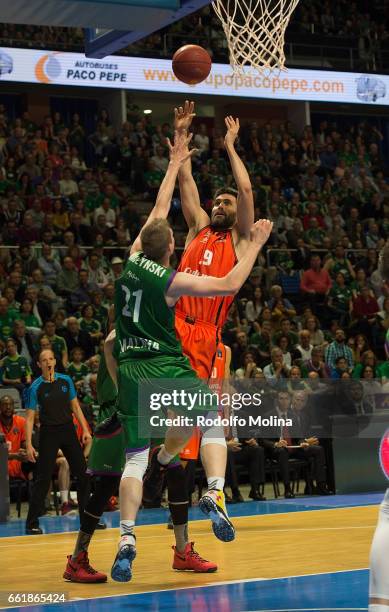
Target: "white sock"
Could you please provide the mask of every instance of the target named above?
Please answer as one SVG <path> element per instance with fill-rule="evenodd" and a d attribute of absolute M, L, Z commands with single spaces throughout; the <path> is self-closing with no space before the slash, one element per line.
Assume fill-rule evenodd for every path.
<path fill-rule="evenodd" d="M 165 448 L 165 445 L 162 445 L 162 446 L 159 452 L 158 451 L 157 459 L 160 464 L 164 466 L 168 465 L 175 455 L 172 455 L 167 452 Z"/>
<path fill-rule="evenodd" d="M 219 490 L 223 491 L 225 482 L 225 478 L 217 476 L 211 476 L 207 478 L 208 490 Z"/>
<path fill-rule="evenodd" d="M 68 503 L 69 499 L 69 492 L 66 490 L 62 490 L 64 491 L 60 491 L 60 495 L 61 501 L 62 504 L 67 503 Z"/>
<path fill-rule="evenodd" d="M 389 605 L 381 604 L 370 604 L 368 610 L 370 612 L 389 612 Z"/>
<path fill-rule="evenodd" d="M 135 520 L 120 520 L 120 532 L 121 538 L 119 544 L 119 550 L 125 545 L 130 545 L 135 546 L 136 541 L 134 532 Z"/>

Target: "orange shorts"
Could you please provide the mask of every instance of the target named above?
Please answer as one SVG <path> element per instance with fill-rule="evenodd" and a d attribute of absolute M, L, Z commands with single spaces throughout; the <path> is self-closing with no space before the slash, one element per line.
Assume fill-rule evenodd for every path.
<path fill-rule="evenodd" d="M 212 379 L 224 379 L 225 357 L 225 351 L 220 349 L 218 340 L 219 332 L 217 326 L 200 321 L 195 322 L 181 313 L 176 311 L 175 323 L 176 333 L 182 344 L 183 352 L 188 358 L 192 367 L 196 372 L 198 376 L 208 382 Z M 198 459 L 201 438 L 200 432 L 197 430 L 180 454 L 180 459 Z"/>

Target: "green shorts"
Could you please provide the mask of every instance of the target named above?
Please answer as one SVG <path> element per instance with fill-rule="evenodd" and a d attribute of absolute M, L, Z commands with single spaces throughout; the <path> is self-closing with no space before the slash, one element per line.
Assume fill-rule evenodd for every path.
<path fill-rule="evenodd" d="M 118 365 L 118 414 L 123 426 L 126 450 L 131 452 L 146 449 L 150 444 L 151 434 L 149 424 L 151 415 L 155 414 L 150 409 L 150 405 L 146 400 L 149 396 L 150 390 L 155 391 L 157 395 L 175 388 L 180 389 L 184 388 L 192 393 L 210 394 L 210 389 L 197 375 L 190 365 L 187 357 L 171 357 L 166 356 L 150 358 L 146 360 L 129 360 Z M 189 414 L 186 407 L 180 405 L 170 409 L 177 413 L 185 416 L 200 413 L 206 414 L 211 410 L 217 410 L 217 404 L 213 409 L 208 406 L 194 405 Z M 161 438 L 160 432 L 152 438 Z M 147 393 L 143 392 L 147 387 Z"/>
<path fill-rule="evenodd" d="M 123 431 L 111 438 L 104 439 L 94 438 L 92 444 L 88 462 L 87 473 L 93 475 L 100 475 L 121 476 L 125 462 L 125 440 Z M 99 423 L 113 414 L 117 408 L 116 402 L 111 402 L 103 405 L 100 409 L 98 420 Z"/>

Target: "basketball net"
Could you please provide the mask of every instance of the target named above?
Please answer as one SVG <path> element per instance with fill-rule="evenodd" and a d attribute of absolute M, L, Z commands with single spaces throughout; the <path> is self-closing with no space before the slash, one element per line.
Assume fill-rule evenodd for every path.
<path fill-rule="evenodd" d="M 214 0 L 212 3 L 215 11 L 221 21 L 227 40 L 230 57 L 230 63 L 235 73 L 243 74 L 246 67 L 253 68 L 261 72 L 277 70 L 286 70 L 285 65 L 284 42 L 285 32 L 291 16 L 299 1 L 300 0 Z"/>

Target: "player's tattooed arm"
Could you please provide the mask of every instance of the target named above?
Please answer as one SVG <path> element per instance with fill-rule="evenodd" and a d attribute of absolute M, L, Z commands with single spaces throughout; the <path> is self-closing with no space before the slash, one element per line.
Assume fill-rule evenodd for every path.
<path fill-rule="evenodd" d="M 237 225 L 239 238 L 249 239 L 250 230 L 254 222 L 254 200 L 250 178 L 247 170 L 243 162 L 236 151 L 235 146 L 235 142 L 238 136 L 240 127 L 239 118 L 234 119 L 232 116 L 227 116 L 225 119 L 227 130 L 225 138 L 225 146 L 230 161 L 233 174 L 238 190 L 237 215 Z"/>
<path fill-rule="evenodd" d="M 190 274 L 179 272 L 175 275 L 174 279 L 166 293 L 166 301 L 170 307 L 183 295 L 187 295 L 201 297 L 208 297 L 224 295 L 233 295 L 237 293 L 248 277 L 257 258 L 259 251 L 267 241 L 272 231 L 273 223 L 267 220 L 263 219 L 253 225 L 250 232 L 250 238 L 247 244 L 244 254 L 236 266 L 225 276 L 220 278 L 208 276 L 198 277 Z"/>
<path fill-rule="evenodd" d="M 192 169 L 191 158 L 188 158 L 181 166 L 178 175 L 183 215 L 188 226 L 189 230 L 187 242 L 190 242 L 196 233 L 209 224 L 210 219 L 206 212 L 201 207 L 200 197 L 197 186 L 192 174 Z M 195 115 L 194 108 L 194 102 L 185 101 L 185 105 L 174 109 L 174 127 L 178 132 L 187 134 Z"/>
<path fill-rule="evenodd" d="M 156 202 L 142 230 L 153 220 L 159 218 L 166 219 L 170 211 L 171 203 L 179 169 L 182 164 L 196 152 L 196 149 L 189 150 L 189 144 L 192 138 L 192 134 L 187 137 L 186 133 L 176 131 L 173 144 L 167 139 L 169 150 L 170 161 L 164 178 L 161 184 L 157 197 Z M 141 250 L 141 234 L 138 235 L 131 248 L 131 254 Z"/>

